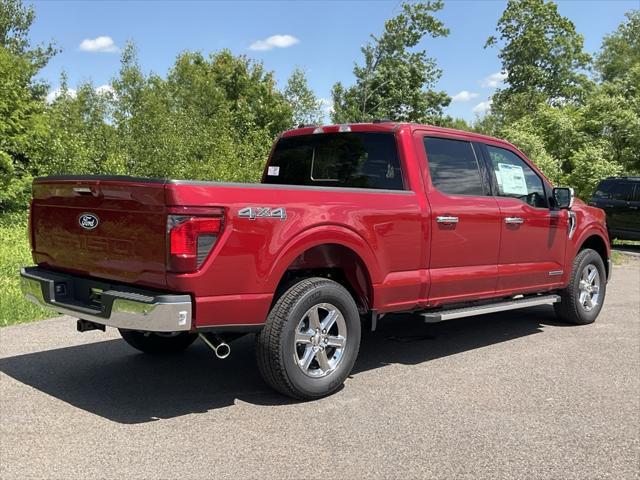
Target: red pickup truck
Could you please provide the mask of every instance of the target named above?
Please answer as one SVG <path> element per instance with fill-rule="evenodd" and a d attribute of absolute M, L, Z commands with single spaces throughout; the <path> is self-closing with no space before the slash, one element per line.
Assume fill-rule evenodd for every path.
<path fill-rule="evenodd" d="M 29 231 L 35 266 L 21 270 L 22 289 L 29 300 L 77 318 L 79 331 L 115 326 L 130 345 L 146 353 L 165 353 L 183 350 L 200 336 L 221 358 L 230 354 L 229 342 L 238 336 L 255 331 L 258 366 L 267 384 L 294 398 L 310 399 L 328 395 L 340 387 L 356 362 L 363 325 L 375 329 L 379 317 L 391 312 L 416 312 L 416 318 L 431 322 L 552 303 L 559 319 L 576 324 L 592 323 L 601 310 L 612 268 L 604 212 L 573 199 L 572 189 L 554 187 L 518 149 L 504 141 L 472 133 L 415 124 L 376 122 L 368 124 L 304 127 L 283 133 L 276 141 L 259 185 L 105 176 L 44 177 L 34 180 Z"/>

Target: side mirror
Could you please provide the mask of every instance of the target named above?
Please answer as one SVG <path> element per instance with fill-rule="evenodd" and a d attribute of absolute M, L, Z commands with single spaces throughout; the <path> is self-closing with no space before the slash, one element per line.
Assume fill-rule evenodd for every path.
<path fill-rule="evenodd" d="M 565 187 L 557 187 L 553 189 L 553 196 L 556 207 L 562 209 L 571 209 L 573 205 L 574 201 L 574 192 L 573 188 Z"/>

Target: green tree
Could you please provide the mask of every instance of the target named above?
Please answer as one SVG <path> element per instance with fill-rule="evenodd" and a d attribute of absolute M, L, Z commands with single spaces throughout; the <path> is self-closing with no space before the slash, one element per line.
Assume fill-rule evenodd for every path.
<path fill-rule="evenodd" d="M 506 87 L 500 90 L 494 95 L 492 109 L 512 117 L 517 117 L 544 102 L 554 105 L 561 105 L 584 96 L 588 85 L 588 79 L 584 72 L 589 64 L 590 58 L 583 50 L 583 36 L 576 32 L 574 24 L 568 19 L 559 14 L 555 2 L 542 0 L 509 0 L 506 8 L 498 22 L 497 35 L 488 38 L 485 47 L 499 46 L 499 57 L 502 62 L 502 71 L 506 72 Z"/>
<path fill-rule="evenodd" d="M 206 58 L 200 53 L 186 52 L 178 56 L 166 79 L 156 75 L 145 75 L 138 66 L 134 47 L 128 44 L 123 51 L 120 74 L 114 80 L 113 121 L 117 132 L 119 157 L 126 173 L 137 175 L 234 181 L 257 181 L 273 140 L 278 133 L 291 125 L 291 107 L 276 87 L 272 73 L 265 70 L 262 64 L 254 62 L 243 56 L 234 56 L 228 51 L 217 52 Z"/>
<path fill-rule="evenodd" d="M 30 188 L 31 176 L 41 160 L 38 150 L 33 147 L 40 144 L 41 135 L 46 131 L 43 100 L 47 86 L 35 80 L 37 73 L 54 53 L 53 46 L 44 46 L 32 47 L 28 39 L 28 33 L 34 18 L 33 8 L 25 8 L 19 0 L 1 0 L 0 5 L 0 183 L 2 187 L 0 191 L 0 211 L 24 206 Z"/>
<path fill-rule="evenodd" d="M 322 104 L 313 91 L 309 87 L 305 72 L 301 68 L 296 68 L 292 73 L 283 92 L 285 98 L 291 107 L 293 120 L 292 126 L 303 124 L 319 124 L 323 122 L 324 116 L 322 109 Z"/>
<path fill-rule="evenodd" d="M 357 121 L 369 121 L 376 118 L 387 118 L 399 121 L 429 122 L 442 116 L 442 109 L 450 103 L 450 99 L 445 92 L 438 92 L 433 89 L 442 73 L 433 58 L 428 57 L 425 50 L 414 50 L 427 34 L 434 38 L 448 35 L 449 31 L 440 20 L 433 15 L 444 7 L 442 0 L 432 0 L 413 4 L 404 3 L 400 14 L 385 22 L 384 32 L 379 36 L 371 35 L 372 40 L 361 49 L 364 59 L 363 64 L 354 66 L 355 85 L 346 88 L 339 82 L 334 85 L 332 92 L 334 111 L 331 119 L 337 123 Z"/>
<path fill-rule="evenodd" d="M 634 10 L 626 13 L 627 21 L 620 24 L 616 31 L 604 38 L 602 47 L 595 60 L 595 66 L 604 81 L 611 81 L 623 77 L 636 65 L 640 64 L 640 10 Z"/>

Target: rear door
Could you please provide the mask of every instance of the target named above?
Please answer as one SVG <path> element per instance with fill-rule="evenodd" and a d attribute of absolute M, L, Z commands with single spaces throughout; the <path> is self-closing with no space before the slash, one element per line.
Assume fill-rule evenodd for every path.
<path fill-rule="evenodd" d="M 154 287 L 166 286 L 166 230 L 167 226 L 163 180 L 130 179 L 119 177 L 68 177 L 64 178 L 46 177 L 34 182 L 32 209 L 33 247 L 35 261 L 40 265 L 82 275 L 128 283 L 137 283 Z"/>
<path fill-rule="evenodd" d="M 429 304 L 434 305 L 490 297 L 494 295 L 498 276 L 497 266 L 500 237 L 500 213 L 496 199 L 491 196 L 485 177 L 485 171 L 473 143 L 461 137 L 430 136 L 430 134 L 417 132 L 416 145 L 419 154 L 426 163 L 425 176 L 427 197 L 432 214 L 426 221 L 425 227 L 430 233 L 431 247 L 429 271 L 430 275 Z"/>
<path fill-rule="evenodd" d="M 539 174 L 522 158 L 515 151 L 505 148 L 484 144 L 483 151 L 492 179 L 494 194 L 500 210 L 501 234 L 499 259 L 498 263 L 499 275 L 497 292 L 505 295 L 527 291 L 533 291 L 561 283 L 564 272 L 564 257 L 568 232 L 568 214 L 566 210 L 553 210 L 549 204 L 550 188 Z"/>

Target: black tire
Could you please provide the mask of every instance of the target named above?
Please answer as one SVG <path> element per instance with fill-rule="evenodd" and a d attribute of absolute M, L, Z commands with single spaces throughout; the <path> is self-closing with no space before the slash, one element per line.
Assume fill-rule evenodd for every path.
<path fill-rule="evenodd" d="M 122 337 L 129 345 L 138 350 L 150 354 L 170 354 L 180 352 L 189 347 L 197 338 L 197 334 L 182 332 L 174 334 L 169 334 L 128 330 L 120 329 L 119 331 Z"/>
<path fill-rule="evenodd" d="M 353 368 L 360 347 L 361 329 L 360 318 L 356 304 L 350 293 L 342 286 L 334 281 L 323 278 L 308 278 L 295 283 L 279 297 L 270 312 L 265 326 L 256 337 L 256 349 L 258 368 L 263 378 L 272 388 L 285 395 L 296 399 L 305 400 L 316 399 L 332 394 L 341 387 Z M 316 371 L 307 366 L 306 374 L 298 363 L 298 356 L 306 354 L 308 349 L 314 347 L 310 341 L 308 345 L 298 344 L 295 339 L 296 331 L 302 322 L 307 321 L 311 330 L 311 317 L 307 314 L 314 309 L 323 309 L 322 305 L 333 307 L 340 313 L 344 322 L 340 322 L 341 328 L 346 331 L 346 335 L 340 358 L 333 369 L 327 369 L 323 374 L 319 356 L 310 365 L 317 365 Z M 319 346 L 327 357 L 336 355 L 338 348 Z M 326 376 L 317 378 L 308 375 L 314 371 Z M 327 335 L 334 335 L 337 327 L 337 321 Z"/>
<path fill-rule="evenodd" d="M 554 304 L 554 308 L 558 319 L 564 322 L 573 324 L 582 325 L 593 323 L 596 319 L 601 310 L 606 294 L 606 286 L 607 278 L 606 271 L 603 260 L 597 252 L 591 249 L 585 249 L 580 251 L 574 260 L 572 268 L 570 280 L 568 286 L 560 292 L 561 302 Z M 599 286 L 597 303 L 591 310 L 587 310 L 582 304 L 580 300 L 580 282 L 583 271 L 590 265 L 594 266 L 597 270 L 599 277 Z"/>

